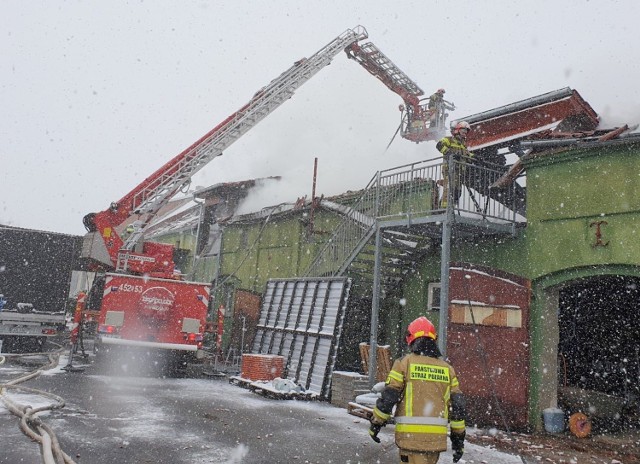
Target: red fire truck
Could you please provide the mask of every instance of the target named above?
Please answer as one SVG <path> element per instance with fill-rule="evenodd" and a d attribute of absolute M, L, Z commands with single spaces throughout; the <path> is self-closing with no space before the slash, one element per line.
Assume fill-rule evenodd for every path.
<path fill-rule="evenodd" d="M 198 356 L 204 334 L 209 296 L 208 284 L 181 281 L 175 271 L 174 246 L 145 240 L 145 228 L 162 207 L 178 192 L 188 186 L 192 176 L 293 95 L 294 91 L 332 61 L 342 50 L 404 99 L 407 111 L 403 115 L 402 136 L 413 141 L 433 140 L 441 135 L 443 127 L 431 127 L 426 107 L 419 98 L 423 91 L 372 44 L 357 44 L 369 36 L 362 26 L 347 30 L 310 57 L 298 60 L 290 68 L 257 92 L 248 102 L 188 148 L 168 162 L 121 199 L 112 203 L 105 211 L 85 215 L 84 224 L 88 231 L 84 238 L 82 254 L 86 269 L 100 272 L 86 300 L 86 307 L 79 299 L 80 312 L 98 312 L 97 350 L 103 353 L 123 349 L 141 348 L 149 352 L 172 353 L 182 360 Z"/>
<path fill-rule="evenodd" d="M 174 355 L 181 354 L 174 360 L 180 365 L 187 363 L 194 355 L 197 359 L 201 353 L 209 300 L 209 284 L 163 279 L 107 273 L 104 279 L 103 293 L 98 330 L 98 352 L 107 353 L 127 347 L 158 350 L 170 350 Z"/>

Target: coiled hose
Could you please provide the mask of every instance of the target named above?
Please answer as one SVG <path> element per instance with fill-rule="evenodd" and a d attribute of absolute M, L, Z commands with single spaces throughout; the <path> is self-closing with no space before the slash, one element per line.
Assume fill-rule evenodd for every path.
<path fill-rule="evenodd" d="M 47 364 L 35 370 L 0 385 L 0 398 L 10 412 L 20 418 L 20 428 L 26 436 L 40 444 L 44 464 L 75 464 L 72 458 L 62 451 L 54 431 L 36 415 L 41 412 L 63 408 L 65 404 L 64 399 L 48 392 L 19 385 L 29 380 L 37 377 L 44 371 L 58 366 L 60 355 L 64 348 L 58 345 L 59 349 L 53 352 L 45 353 L 3 354 L 0 358 L 0 364 L 4 363 L 7 358 L 14 358 L 39 355 L 47 356 L 48 360 Z M 52 404 L 35 408 L 30 405 L 22 405 L 15 402 L 6 395 L 8 390 L 24 391 L 53 400 Z"/>

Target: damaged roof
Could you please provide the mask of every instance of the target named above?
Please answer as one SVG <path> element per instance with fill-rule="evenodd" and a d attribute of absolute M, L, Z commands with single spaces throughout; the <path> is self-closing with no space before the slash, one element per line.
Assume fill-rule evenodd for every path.
<path fill-rule="evenodd" d="M 512 146 L 522 139 L 527 138 L 536 133 L 549 130 L 567 131 L 594 130 L 599 125 L 599 117 L 593 109 L 580 95 L 576 90 L 567 87 L 561 89 L 499 107 L 452 121 L 452 127 L 456 123 L 463 120 L 468 122 L 472 126 L 466 141 L 469 149 L 473 151 L 491 147 L 495 149 Z"/>
<path fill-rule="evenodd" d="M 578 132 L 559 132 L 548 130 L 542 131 L 518 142 L 522 155 L 492 186 L 496 188 L 502 188 L 514 181 L 524 172 L 526 161 L 556 154 L 570 150 L 588 148 L 605 147 L 623 144 L 640 144 L 640 132 L 632 132 L 638 129 L 638 124 L 631 127 L 625 123 L 622 127 Z"/>

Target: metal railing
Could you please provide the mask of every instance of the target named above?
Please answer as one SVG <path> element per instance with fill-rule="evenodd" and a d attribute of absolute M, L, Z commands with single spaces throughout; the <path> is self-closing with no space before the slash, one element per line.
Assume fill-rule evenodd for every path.
<path fill-rule="evenodd" d="M 316 276 L 341 275 L 374 234 L 378 223 L 391 222 L 405 222 L 409 225 L 418 218 L 445 214 L 446 206 L 442 201 L 444 181 L 443 170 L 448 168 L 441 157 L 378 171 L 363 190 L 361 196 L 353 206 L 343 206 L 344 217 L 312 262 L 303 276 Z M 504 167 L 481 163 L 470 163 L 454 159 L 449 179 L 449 187 L 457 200 L 453 206 L 456 216 L 487 223 L 514 224 L 519 219 L 515 211 L 515 184 L 500 190 L 491 187 L 504 172 Z"/>

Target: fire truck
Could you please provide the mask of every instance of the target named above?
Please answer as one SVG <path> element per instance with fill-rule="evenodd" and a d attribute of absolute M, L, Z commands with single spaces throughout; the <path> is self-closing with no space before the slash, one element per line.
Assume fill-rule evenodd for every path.
<path fill-rule="evenodd" d="M 145 241 L 145 228 L 164 205 L 179 191 L 184 191 L 193 176 L 254 126 L 291 97 L 298 88 L 331 62 L 342 50 L 404 99 L 401 136 L 416 142 L 437 139 L 444 127 L 431 127 L 425 105 L 420 100 L 423 91 L 371 43 L 359 43 L 369 37 L 363 26 L 345 31 L 309 58 L 302 58 L 260 90 L 243 106 L 182 152 L 166 163 L 118 201 L 113 202 L 103 211 L 86 215 L 83 222 L 88 232 L 83 239 L 82 256 L 85 268 L 100 273 L 86 299 L 78 305 L 81 310 L 98 314 L 96 348 L 98 353 L 108 353 L 118 349 L 140 348 L 144 350 L 172 354 L 182 363 L 202 355 L 202 345 L 210 296 L 210 284 L 182 281 L 177 274 L 172 245 Z"/>

